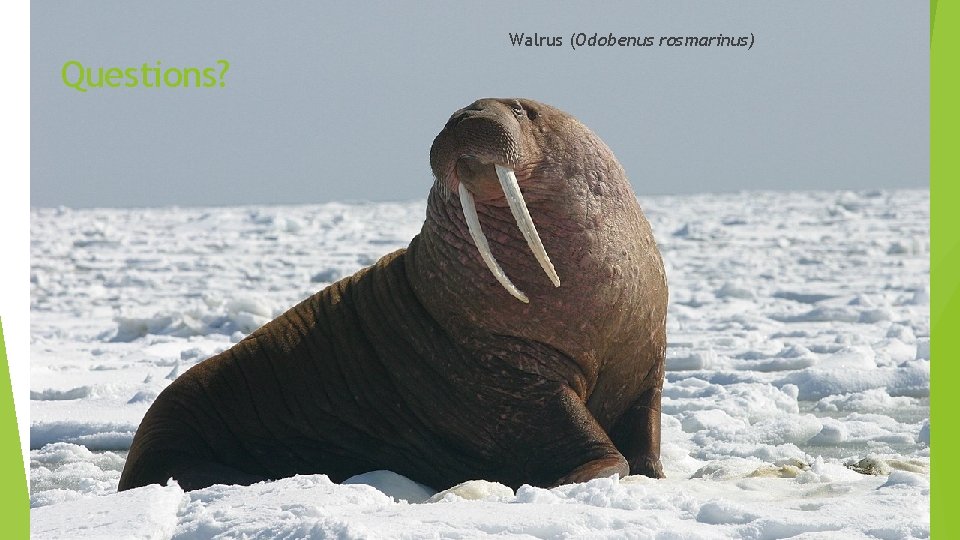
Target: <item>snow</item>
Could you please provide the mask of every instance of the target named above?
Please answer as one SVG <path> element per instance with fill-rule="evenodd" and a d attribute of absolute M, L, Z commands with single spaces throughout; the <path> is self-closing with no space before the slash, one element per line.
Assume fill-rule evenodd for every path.
<path fill-rule="evenodd" d="M 549 489 L 526 486 L 516 490 L 478 478 L 439 493 L 391 471 L 370 471 L 336 486 L 323 475 L 302 476 L 249 486 L 215 486 L 186 494 L 174 483 L 117 493 L 116 486 L 133 433 L 151 402 L 180 372 L 239 341 L 243 336 L 319 288 L 406 244 L 423 222 L 424 202 L 228 208 L 32 210 L 32 307 L 30 485 L 32 533 L 36 538 L 298 538 L 302 537 L 733 538 L 924 538 L 929 536 L 929 191 L 904 191 L 711 194 L 641 199 L 663 252 L 671 293 L 661 455 L 667 480 L 613 477 Z"/>

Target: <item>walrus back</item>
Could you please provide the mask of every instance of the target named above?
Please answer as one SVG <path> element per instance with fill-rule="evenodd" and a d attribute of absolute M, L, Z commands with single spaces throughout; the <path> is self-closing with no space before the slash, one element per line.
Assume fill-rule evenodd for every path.
<path fill-rule="evenodd" d="M 403 249 L 384 257 L 379 263 L 320 291 L 256 331 L 231 348 L 191 368 L 164 390 L 147 412 L 135 436 L 119 485 L 121 490 L 176 478 L 185 489 L 195 489 L 214 482 L 243 484 L 307 473 L 324 473 L 336 481 L 386 465 L 407 471 L 424 448 L 434 444 L 434 437 L 412 411 L 415 390 L 397 382 L 396 370 L 414 367 L 418 344 L 428 343 L 434 352 L 448 342 L 426 313 L 410 313 L 419 306 L 404 276 Z M 218 474 L 206 474 L 212 466 Z"/>

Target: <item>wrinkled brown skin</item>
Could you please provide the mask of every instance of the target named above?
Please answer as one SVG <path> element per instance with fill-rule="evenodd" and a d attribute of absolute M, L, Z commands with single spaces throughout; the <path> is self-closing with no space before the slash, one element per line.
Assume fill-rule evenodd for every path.
<path fill-rule="evenodd" d="M 430 193 L 425 224 L 407 248 L 385 256 L 377 263 L 318 292 L 224 352 L 198 364 L 175 380 L 155 401 L 137 430 L 118 488 L 122 490 L 175 478 L 185 490 L 216 484 L 247 484 L 299 474 L 324 473 L 337 482 L 356 474 L 385 468 L 440 490 L 478 477 L 517 487 L 525 483 L 542 486 L 584 481 L 618 472 L 660 477 L 660 400 L 664 372 L 667 287 L 660 253 L 624 172 L 608 147 L 584 125 L 560 110 L 530 100 L 483 99 L 455 113 L 433 143 L 430 162 L 437 180 Z M 555 289 L 532 255 L 512 217 L 494 173 L 494 163 L 514 168 L 532 217 L 563 285 Z M 527 305 L 510 296 L 488 272 L 468 232 L 456 194 L 461 181 L 474 193 L 483 230 L 505 273 L 530 299 Z"/>

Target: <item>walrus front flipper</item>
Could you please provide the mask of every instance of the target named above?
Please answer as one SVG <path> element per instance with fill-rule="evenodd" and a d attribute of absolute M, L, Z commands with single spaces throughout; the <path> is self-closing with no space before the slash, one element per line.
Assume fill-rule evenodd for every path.
<path fill-rule="evenodd" d="M 619 473 L 622 478 L 630 472 L 628 462 L 618 450 L 579 397 L 570 387 L 564 386 L 554 402 L 548 405 L 532 422 L 541 428 L 530 432 L 541 438 L 548 436 L 549 440 L 531 441 L 537 447 L 529 454 L 536 456 L 553 477 L 543 483 L 548 486 L 582 482 Z"/>

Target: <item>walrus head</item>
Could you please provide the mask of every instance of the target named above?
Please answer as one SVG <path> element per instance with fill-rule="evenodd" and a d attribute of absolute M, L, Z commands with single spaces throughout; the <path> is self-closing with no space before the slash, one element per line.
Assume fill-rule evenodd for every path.
<path fill-rule="evenodd" d="M 526 295 L 516 287 L 506 275 L 492 253 L 481 227 L 476 209 L 476 200 L 491 204 L 501 198 L 507 202 L 518 227 L 534 256 L 555 287 L 560 287 L 560 279 L 537 231 L 520 188 L 520 179 L 527 180 L 534 174 L 531 164 L 542 162 L 542 146 L 536 143 L 536 137 L 529 137 L 531 133 L 544 133 L 552 118 L 558 111 L 545 105 L 526 99 L 482 99 L 454 113 L 434 141 L 430 153 L 430 164 L 437 181 L 446 193 L 454 192 L 458 193 L 465 220 L 473 240 L 483 260 L 497 281 L 513 296 L 524 303 L 529 301 Z"/>
<path fill-rule="evenodd" d="M 663 317 L 659 307 L 652 313 L 647 307 L 665 305 L 666 291 L 662 265 L 653 236 L 624 171 L 611 150 L 592 130 L 564 111 L 531 99 L 482 99 L 454 112 L 436 137 L 430 151 L 430 163 L 435 180 L 429 196 L 423 228 L 407 249 L 408 278 L 420 302 L 447 331 L 464 341 L 477 336 L 510 336 L 550 346 L 572 358 L 596 357 L 623 340 L 623 327 Z"/>

